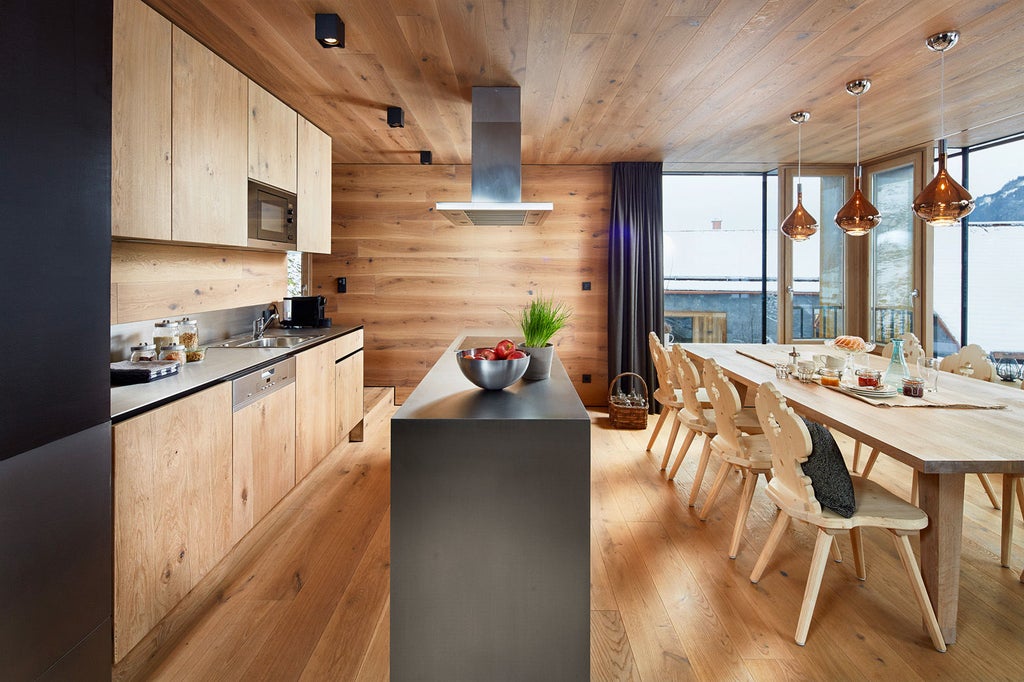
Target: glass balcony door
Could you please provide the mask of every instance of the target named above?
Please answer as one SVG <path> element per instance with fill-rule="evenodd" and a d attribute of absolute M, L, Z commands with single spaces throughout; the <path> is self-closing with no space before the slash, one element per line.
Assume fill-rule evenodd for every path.
<path fill-rule="evenodd" d="M 922 296 L 929 273 L 926 266 L 928 259 L 927 252 L 931 247 L 924 238 L 925 226 L 913 214 L 912 203 L 921 187 L 923 154 L 916 153 L 865 167 L 868 196 L 882 216 L 881 223 L 869 233 L 869 327 L 870 339 L 880 346 L 907 332 L 915 333 L 928 348 L 932 330 L 922 322 L 931 310 L 930 298 Z"/>
<path fill-rule="evenodd" d="M 849 308 L 846 275 L 846 237 L 834 222 L 834 216 L 846 201 L 847 190 L 852 188 L 852 168 L 804 166 L 802 178 L 804 208 L 819 221 L 817 234 L 802 242 L 793 242 L 775 228 L 779 238 L 779 257 L 782 264 L 779 300 L 784 303 L 780 311 L 780 339 L 784 342 L 828 339 L 846 333 Z M 779 223 L 791 211 L 796 201 L 797 184 L 796 167 L 781 168 L 783 182 L 779 184 L 786 189 Z"/>

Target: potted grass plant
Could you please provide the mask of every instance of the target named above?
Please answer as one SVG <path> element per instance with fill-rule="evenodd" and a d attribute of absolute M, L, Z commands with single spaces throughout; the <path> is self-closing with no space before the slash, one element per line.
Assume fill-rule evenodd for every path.
<path fill-rule="evenodd" d="M 514 314 L 510 315 L 522 331 L 524 342 L 519 347 L 530 356 L 531 360 L 523 379 L 530 382 L 549 378 L 553 351 L 553 346 L 550 340 L 554 334 L 563 328 L 572 315 L 572 309 L 562 301 L 558 301 L 552 296 L 546 297 L 539 295 Z"/>

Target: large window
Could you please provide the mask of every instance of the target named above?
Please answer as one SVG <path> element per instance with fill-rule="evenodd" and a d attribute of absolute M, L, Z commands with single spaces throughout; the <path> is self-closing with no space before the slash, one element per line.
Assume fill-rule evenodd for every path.
<path fill-rule="evenodd" d="M 906 332 L 914 332 L 915 300 L 918 294 L 915 284 L 914 255 L 914 217 L 911 205 L 915 196 L 913 163 L 870 173 L 871 201 L 883 217 L 881 223 L 870 232 L 872 273 L 871 322 L 872 340 L 882 345 Z"/>
<path fill-rule="evenodd" d="M 975 198 L 977 209 L 964 220 L 964 228 L 934 229 L 934 354 L 946 355 L 969 343 L 977 343 L 997 358 L 1008 356 L 1024 361 L 1024 316 L 1020 314 L 1019 292 L 1024 289 L 1024 272 L 1018 256 L 1024 247 L 1024 142 L 1024 136 L 966 148 L 948 160 L 947 169 L 956 178 L 960 178 Z"/>
<path fill-rule="evenodd" d="M 777 326 L 777 253 L 774 224 L 777 213 L 777 178 L 773 175 L 664 175 L 664 301 L 667 332 L 680 342 L 760 342 L 774 339 Z M 770 240 L 767 225 L 772 225 Z"/>

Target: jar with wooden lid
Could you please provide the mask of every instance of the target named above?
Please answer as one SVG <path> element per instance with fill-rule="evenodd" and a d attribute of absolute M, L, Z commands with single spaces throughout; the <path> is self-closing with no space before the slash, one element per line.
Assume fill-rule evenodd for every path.
<path fill-rule="evenodd" d="M 161 350 L 166 346 L 180 343 L 179 330 L 179 323 L 175 321 L 165 320 L 155 324 L 154 327 L 153 342 L 156 348 Z"/>
<path fill-rule="evenodd" d="M 185 346 L 177 343 L 162 347 L 160 353 L 160 360 L 176 360 L 183 365 L 187 362 Z"/>
<path fill-rule="evenodd" d="M 187 318 L 183 318 L 179 324 L 179 343 L 185 346 L 186 351 L 196 351 L 199 347 L 199 336 L 198 321 Z"/>
<path fill-rule="evenodd" d="M 130 362 L 136 362 L 153 361 L 157 359 L 158 354 L 154 343 L 142 342 L 139 344 L 131 347 L 131 351 Z"/>

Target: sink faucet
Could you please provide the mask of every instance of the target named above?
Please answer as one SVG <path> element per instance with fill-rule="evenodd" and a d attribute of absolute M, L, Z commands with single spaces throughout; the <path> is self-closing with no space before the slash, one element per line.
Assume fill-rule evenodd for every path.
<path fill-rule="evenodd" d="M 257 340 L 263 337 L 265 330 L 274 319 L 278 319 L 278 315 L 277 312 L 273 312 L 269 317 L 265 317 L 263 313 L 253 321 L 252 330 L 252 336 L 253 340 Z"/>

